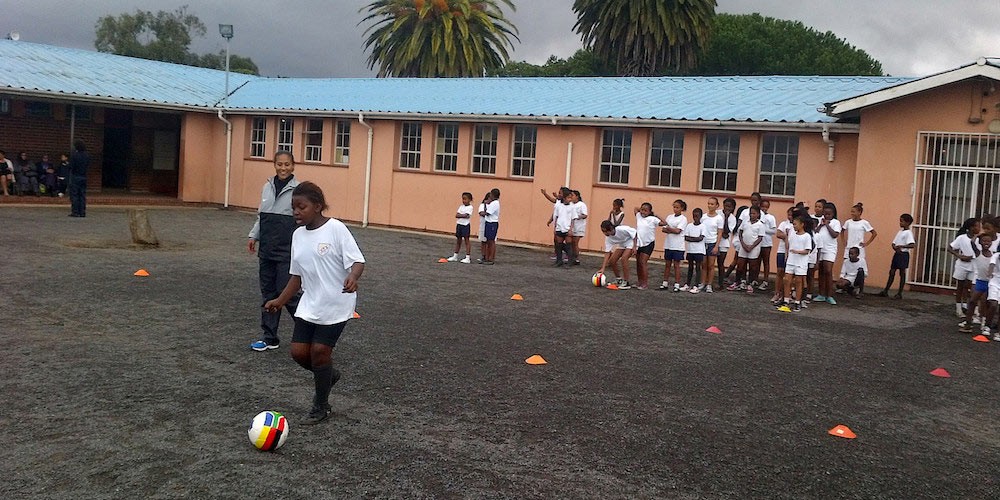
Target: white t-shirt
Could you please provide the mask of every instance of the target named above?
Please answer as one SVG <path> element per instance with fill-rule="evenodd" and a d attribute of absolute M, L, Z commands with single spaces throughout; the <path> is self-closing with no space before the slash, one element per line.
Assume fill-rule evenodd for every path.
<path fill-rule="evenodd" d="M 467 205 L 462 205 L 458 206 L 457 214 L 470 215 L 466 218 L 457 217 L 456 220 L 457 225 L 466 226 L 471 225 L 471 216 L 474 208 L 471 204 Z"/>
<path fill-rule="evenodd" d="M 817 226 L 815 233 L 815 241 L 818 249 L 825 255 L 836 254 L 838 250 L 838 239 L 830 235 L 826 226 Z M 827 222 L 827 226 L 835 232 L 839 233 L 842 229 L 841 225 L 837 219 L 832 219 Z"/>
<path fill-rule="evenodd" d="M 843 261 L 840 278 L 853 283 L 857 276 L 859 269 L 867 269 L 867 265 L 864 258 L 859 258 L 857 262 L 853 262 L 848 259 Z"/>
<path fill-rule="evenodd" d="M 760 221 L 764 224 L 764 232 L 761 247 L 773 247 L 773 236 L 776 232 L 777 226 L 775 217 L 771 214 L 762 212 Z"/>
<path fill-rule="evenodd" d="M 703 215 L 701 222 L 705 227 L 706 234 L 705 243 L 710 244 L 717 243 L 719 238 L 719 234 L 724 222 L 724 217 L 722 212 L 717 212 L 715 216 Z"/>
<path fill-rule="evenodd" d="M 560 201 L 554 204 L 553 216 L 555 231 L 565 233 L 570 231 L 572 225 L 572 221 L 575 216 L 576 210 L 572 204 L 568 204 Z"/>
<path fill-rule="evenodd" d="M 727 237 L 723 237 L 720 241 L 718 245 L 719 251 L 728 251 L 732 246 L 732 241 L 736 230 L 737 218 L 732 214 L 728 214 L 728 226 L 731 234 Z M 720 225 L 720 229 L 724 229 L 724 222 Z"/>
<path fill-rule="evenodd" d="M 682 236 L 689 237 L 697 237 L 701 236 L 707 238 L 707 228 L 704 223 L 700 224 L 691 223 L 686 226 Z M 706 254 L 706 247 L 705 238 L 700 241 L 693 242 L 691 241 L 685 241 L 686 245 L 686 252 L 690 254 Z"/>
<path fill-rule="evenodd" d="M 296 309 L 295 316 L 315 324 L 328 325 L 340 323 L 352 318 L 356 305 L 356 293 L 346 293 L 341 290 L 353 264 L 366 262 L 350 230 L 341 221 L 331 218 L 320 227 L 310 230 L 303 226 L 296 229 L 292 235 L 291 258 L 289 273 L 301 277 L 303 292 Z"/>
<path fill-rule="evenodd" d="M 742 242 L 747 246 L 751 246 L 756 242 L 757 238 L 763 236 L 765 229 L 764 223 L 759 220 L 755 222 L 751 222 L 748 220 L 740 224 L 740 233 Z"/>
<path fill-rule="evenodd" d="M 809 258 L 809 254 L 798 254 L 791 251 L 794 250 L 807 250 L 811 251 L 813 244 L 812 236 L 806 232 L 799 234 L 793 231 L 788 235 L 788 250 L 786 258 L 786 264 L 792 266 L 804 266 L 808 264 Z"/>
<path fill-rule="evenodd" d="M 994 274 L 992 278 L 990 278 L 990 286 L 1000 286 L 1000 254 L 996 253 L 993 253 L 990 259 L 990 263 L 994 266 Z"/>
<path fill-rule="evenodd" d="M 682 230 L 681 233 L 673 234 L 667 232 L 664 246 L 665 250 L 682 251 L 686 250 L 683 232 L 687 225 L 687 221 L 686 216 L 682 214 L 678 215 L 670 214 L 665 220 L 666 226 Z"/>
<path fill-rule="evenodd" d="M 787 220 L 783 220 L 777 227 L 776 233 L 781 233 L 787 236 L 795 233 L 794 226 L 792 222 Z M 778 246 L 777 253 L 787 253 L 787 245 L 786 240 L 778 239 Z M 786 263 L 787 261 L 787 255 L 786 257 Z"/>
<path fill-rule="evenodd" d="M 982 254 L 974 258 L 972 262 L 975 273 L 974 279 L 976 280 L 989 281 L 989 266 L 991 261 L 991 257 L 988 257 Z"/>
<path fill-rule="evenodd" d="M 487 214 L 485 218 L 487 223 L 499 222 L 500 212 L 500 204 L 499 200 L 492 200 L 486 207 L 485 211 Z"/>
<path fill-rule="evenodd" d="M 478 235 L 481 237 L 485 237 L 485 226 L 486 220 L 485 216 L 480 216 L 479 222 L 479 226 Z M 482 213 L 486 211 L 486 204 L 482 202 L 479 206 L 477 213 Z"/>
<path fill-rule="evenodd" d="M 893 240 L 892 243 L 898 247 L 915 243 L 915 240 L 912 231 L 909 229 L 901 229 L 896 235 Z M 910 249 L 908 248 L 899 248 L 900 252 L 909 253 Z"/>
<path fill-rule="evenodd" d="M 605 252 L 609 252 L 617 248 L 629 249 L 634 247 L 634 243 L 636 236 L 636 229 L 624 225 L 615 226 L 615 233 L 610 236 L 606 236 L 605 243 Z"/>
<path fill-rule="evenodd" d="M 581 236 L 585 234 L 587 223 L 587 218 L 580 218 L 580 216 L 589 216 L 588 207 L 583 201 L 572 204 L 575 209 L 573 225 L 573 232 L 575 236 Z"/>
<path fill-rule="evenodd" d="M 967 234 L 960 235 L 951 242 L 950 247 L 958 252 L 963 256 L 974 256 L 975 254 L 972 247 L 972 241 Z M 956 259 L 956 267 L 968 271 L 973 271 L 973 266 L 972 262 L 966 262 L 960 259 Z"/>
<path fill-rule="evenodd" d="M 638 239 L 638 245 L 642 247 L 654 242 L 656 237 L 656 229 L 662 221 L 654 215 L 652 215 L 645 217 L 640 213 L 636 213 L 636 231 Z"/>
<path fill-rule="evenodd" d="M 865 234 L 874 230 L 868 220 L 863 219 L 856 221 L 849 219 L 843 223 L 843 229 L 846 233 L 846 246 L 844 250 L 844 258 L 848 260 L 848 253 L 851 247 L 858 247 L 860 251 L 860 257 L 865 258 L 865 248 L 860 246 L 860 243 L 864 242 Z"/>

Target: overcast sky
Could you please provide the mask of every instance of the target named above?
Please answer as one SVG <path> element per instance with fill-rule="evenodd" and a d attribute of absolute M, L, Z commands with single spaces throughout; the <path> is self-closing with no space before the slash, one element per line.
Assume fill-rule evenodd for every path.
<path fill-rule="evenodd" d="M 832 32 L 878 59 L 887 73 L 898 76 L 922 76 L 971 62 L 980 56 L 1000 56 L 1000 0 L 719 0 L 717 12 L 750 13 L 800 21 L 818 30 Z M 370 0 L 219 0 L 207 1 L 188 0 L 189 10 L 200 18 L 208 28 L 207 36 L 194 42 L 191 49 L 199 53 L 218 51 L 225 45 L 217 33 L 218 23 L 235 25 L 231 52 L 250 57 L 257 63 L 263 75 L 302 77 L 348 77 L 371 76 L 362 45 L 364 26 L 356 26 L 363 16 L 358 11 Z M 94 26 L 100 16 L 141 10 L 172 10 L 186 2 L 181 0 L 175 4 L 161 0 L 89 0 L 85 2 L 67 2 L 63 0 L 0 0 L 0 34 L 16 30 L 25 41 L 93 50 Z M 582 46 L 572 29 L 575 19 L 571 8 L 573 0 L 515 0 L 519 10 L 508 15 L 520 32 L 520 43 L 515 41 L 513 59 L 541 63 L 553 54 L 566 58 Z"/>

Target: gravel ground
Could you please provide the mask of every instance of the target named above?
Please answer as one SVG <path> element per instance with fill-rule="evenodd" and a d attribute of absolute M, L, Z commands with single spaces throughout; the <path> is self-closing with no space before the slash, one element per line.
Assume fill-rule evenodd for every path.
<path fill-rule="evenodd" d="M 332 394 L 335 417 L 313 429 L 295 425 L 311 404 L 312 375 L 293 364 L 286 347 L 260 354 L 246 347 L 258 335 L 257 259 L 244 251 L 253 214 L 213 209 L 153 209 L 150 218 L 165 247 L 155 250 L 130 248 L 124 209 L 91 206 L 85 219 L 68 218 L 63 208 L 1 207 L 3 270 L 0 274 L 2 427 L 14 437 L 0 451 L 2 498 L 169 498 L 264 497 L 624 498 L 785 497 L 997 498 L 1000 430 L 996 392 L 999 345 L 975 342 L 958 333 L 946 299 L 913 294 L 902 302 L 870 297 L 790 315 L 769 308 L 766 294 L 677 294 L 655 291 L 607 291 L 587 284 L 599 261 L 589 256 L 581 267 L 554 270 L 543 251 L 500 247 L 496 267 L 436 263 L 451 252 L 448 238 L 383 230 L 352 228 L 370 262 L 360 284 L 359 319 L 350 324 L 334 356 L 344 376 Z M 265 409 L 280 411 L 289 416 L 290 436 L 278 453 L 257 452 L 244 433 L 253 415 Z M 851 441 L 826 434 L 836 424 L 848 425 L 859 436 Z M 546 357 L 548 365 L 529 366 L 523 360 L 534 353 Z M 953 378 L 932 377 L 929 370 L 945 367 Z M 281 337 L 290 341 L 290 321 L 284 316 Z M 139 267 L 151 272 L 147 279 L 132 276 Z M 717 324 L 721 336 L 704 332 Z"/>

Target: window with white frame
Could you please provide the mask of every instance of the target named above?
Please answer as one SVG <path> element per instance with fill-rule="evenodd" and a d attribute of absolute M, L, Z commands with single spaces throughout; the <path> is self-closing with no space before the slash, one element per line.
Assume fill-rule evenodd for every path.
<path fill-rule="evenodd" d="M 536 149 L 537 149 L 537 126 L 517 125 L 513 129 L 512 168 L 511 175 L 515 177 L 534 177 Z"/>
<path fill-rule="evenodd" d="M 350 136 L 351 126 L 351 122 L 347 120 L 338 120 L 336 123 L 336 128 L 334 160 L 334 164 L 349 164 Z"/>
<path fill-rule="evenodd" d="M 795 192 L 799 141 L 798 135 L 764 134 L 761 157 L 759 187 L 759 193 L 782 196 L 794 196 Z"/>
<path fill-rule="evenodd" d="M 450 123 L 442 123 L 437 125 L 437 132 L 435 148 L 435 170 L 439 171 L 456 172 L 458 160 L 458 137 L 459 129 L 458 124 Z"/>
<path fill-rule="evenodd" d="M 721 132 L 706 132 L 705 137 L 705 144 L 702 168 L 702 176 L 701 189 L 711 191 L 735 192 L 736 188 L 739 153 L 740 137 L 739 133 Z"/>
<path fill-rule="evenodd" d="M 488 174 L 493 175 L 496 171 L 496 164 L 498 129 L 497 125 L 476 125 L 474 131 L 474 143 L 472 159 L 472 172 L 479 174 Z"/>
<path fill-rule="evenodd" d="M 266 142 L 266 117 L 253 117 L 251 126 L 250 149 L 250 156 L 254 158 L 264 158 L 266 154 L 265 150 Z"/>
<path fill-rule="evenodd" d="M 284 151 L 293 152 L 294 140 L 294 120 L 290 118 L 278 118 L 278 125 L 276 147 L 276 151 Z"/>
<path fill-rule="evenodd" d="M 324 120 L 320 119 L 309 119 L 307 122 L 306 133 L 305 156 L 305 161 L 322 162 L 322 154 L 323 132 Z"/>
<path fill-rule="evenodd" d="M 655 187 L 679 188 L 681 183 L 681 173 L 684 135 L 683 131 L 665 130 L 653 130 L 651 136 L 648 173 L 648 185 Z"/>
<path fill-rule="evenodd" d="M 403 122 L 401 125 L 400 168 L 416 169 L 420 169 L 420 160 L 422 136 L 422 122 Z"/>
<path fill-rule="evenodd" d="M 632 133 L 630 129 L 604 129 L 602 135 L 602 142 L 599 177 L 599 183 L 627 184 L 629 180 L 629 168 L 631 151 Z"/>

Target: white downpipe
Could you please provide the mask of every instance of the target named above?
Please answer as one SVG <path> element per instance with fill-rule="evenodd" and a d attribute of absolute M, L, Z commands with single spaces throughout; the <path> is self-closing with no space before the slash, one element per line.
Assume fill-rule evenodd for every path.
<path fill-rule="evenodd" d="M 570 186 L 571 170 L 572 161 L 573 157 L 573 150 L 574 144 L 570 141 L 567 146 L 567 157 L 566 164 L 565 179 L 564 186 Z"/>
<path fill-rule="evenodd" d="M 229 208 L 231 164 L 232 142 L 232 123 L 223 116 L 223 111 L 220 107 L 218 110 L 218 118 L 226 124 L 226 138 L 227 138 L 225 177 L 224 208 Z"/>
<path fill-rule="evenodd" d="M 371 175 L 373 147 L 373 130 L 372 126 L 365 122 L 363 113 L 359 113 L 358 118 L 359 122 L 368 129 L 367 134 L 368 139 L 365 176 L 365 185 L 363 210 L 362 227 L 368 227 L 370 195 L 371 193 Z"/>
<path fill-rule="evenodd" d="M 828 162 L 833 162 L 835 157 L 835 145 L 834 141 L 830 137 L 830 129 L 829 125 L 825 124 L 823 125 L 822 134 L 823 141 L 828 147 Z"/>

